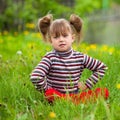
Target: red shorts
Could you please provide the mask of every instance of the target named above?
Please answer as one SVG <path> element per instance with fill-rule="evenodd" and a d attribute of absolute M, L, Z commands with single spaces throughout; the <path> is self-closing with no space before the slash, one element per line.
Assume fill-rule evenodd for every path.
<path fill-rule="evenodd" d="M 93 101 L 97 99 L 97 98 L 101 96 L 102 97 L 106 99 L 108 99 L 109 95 L 109 92 L 107 88 L 97 88 L 94 90 L 90 90 L 83 92 L 79 93 L 75 93 L 65 94 L 58 91 L 52 88 L 51 88 L 45 91 L 45 99 L 46 97 L 47 101 L 52 102 L 54 102 L 55 99 L 62 98 L 66 99 L 71 98 L 71 100 L 77 104 L 81 102 Z"/>

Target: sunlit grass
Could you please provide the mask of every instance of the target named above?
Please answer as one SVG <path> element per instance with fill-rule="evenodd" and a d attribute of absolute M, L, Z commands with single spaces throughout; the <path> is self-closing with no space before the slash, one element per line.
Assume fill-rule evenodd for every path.
<path fill-rule="evenodd" d="M 50 45 L 44 43 L 41 39 L 41 34 L 37 33 L 24 32 L 20 34 L 16 32 L 15 33 L 4 32 L 0 34 L 0 119 L 3 120 L 53 120 L 51 119 L 58 120 L 119 120 L 120 116 L 120 77 L 120 45 L 112 46 L 92 44 L 90 45 L 84 42 L 79 45 L 74 44 L 73 47 L 75 50 L 80 51 L 89 55 L 104 62 L 109 68 L 106 73 L 102 81 L 98 83 L 96 87 L 107 87 L 110 92 L 110 98 L 106 101 L 102 99 L 92 103 L 83 104 L 76 105 L 69 101 L 63 100 L 57 100 L 54 104 L 50 104 L 45 101 L 44 96 L 37 91 L 36 91 L 29 78 L 29 76 L 32 70 L 38 63 L 46 53 L 52 49 Z M 81 80 L 85 80 L 89 75 L 89 71 L 84 71 Z"/>

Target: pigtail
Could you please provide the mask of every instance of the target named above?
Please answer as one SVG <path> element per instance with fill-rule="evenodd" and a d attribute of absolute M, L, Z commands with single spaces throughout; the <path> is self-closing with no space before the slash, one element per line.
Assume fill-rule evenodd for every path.
<path fill-rule="evenodd" d="M 70 24 L 72 28 L 74 33 L 75 33 L 76 37 L 76 39 L 79 43 L 81 39 L 81 35 L 82 25 L 83 23 L 81 18 L 78 16 L 74 14 L 73 13 L 70 17 Z"/>
<path fill-rule="evenodd" d="M 43 40 L 47 42 L 49 38 L 48 31 L 49 33 L 49 28 L 53 19 L 53 16 L 50 14 L 47 15 L 42 18 L 38 20 L 38 28 L 41 33 L 42 33 L 43 39 Z"/>

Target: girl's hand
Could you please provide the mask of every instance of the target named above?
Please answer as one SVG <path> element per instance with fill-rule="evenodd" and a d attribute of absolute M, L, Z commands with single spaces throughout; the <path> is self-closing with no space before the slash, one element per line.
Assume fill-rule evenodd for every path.
<path fill-rule="evenodd" d="M 87 89 L 87 87 L 84 82 L 79 82 L 78 84 L 78 88 L 83 91 Z"/>

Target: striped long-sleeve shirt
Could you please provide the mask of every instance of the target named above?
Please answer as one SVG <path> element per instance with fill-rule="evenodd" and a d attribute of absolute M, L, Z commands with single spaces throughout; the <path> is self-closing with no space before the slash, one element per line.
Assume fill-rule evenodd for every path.
<path fill-rule="evenodd" d="M 46 54 L 41 61 L 35 68 L 32 73 L 30 78 L 32 82 L 39 91 L 48 89 L 49 88 L 53 88 L 61 92 L 73 92 L 77 90 L 78 88 L 78 83 L 82 74 L 83 70 L 86 68 L 92 71 L 92 75 L 85 81 L 86 86 L 89 88 L 91 88 L 104 76 L 106 67 L 105 64 L 100 61 L 89 56 L 85 54 L 75 51 L 71 49 L 67 52 L 58 52 L 54 50 Z"/>

